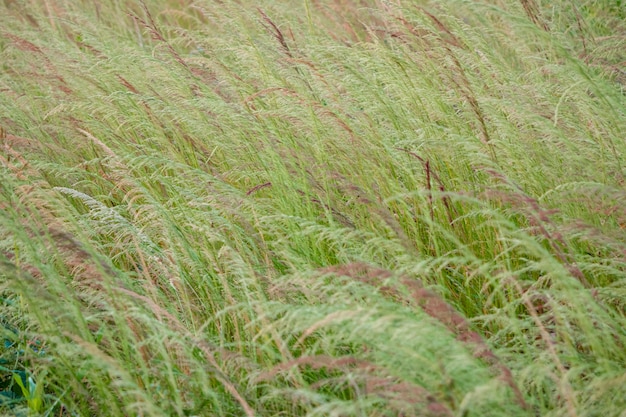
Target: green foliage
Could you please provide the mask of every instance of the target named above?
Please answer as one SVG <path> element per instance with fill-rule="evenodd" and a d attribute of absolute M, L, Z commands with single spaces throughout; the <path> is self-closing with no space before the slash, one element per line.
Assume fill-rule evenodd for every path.
<path fill-rule="evenodd" d="M 620 415 L 626 407 L 625 177 L 626 81 L 623 70 L 626 23 L 619 1 L 497 2 L 261 1 L 256 3 L 164 0 L 124 1 L 17 0 L 0 3 L 0 255 L 1 327 L 0 410 L 17 415 L 268 416 L 555 416 Z"/>

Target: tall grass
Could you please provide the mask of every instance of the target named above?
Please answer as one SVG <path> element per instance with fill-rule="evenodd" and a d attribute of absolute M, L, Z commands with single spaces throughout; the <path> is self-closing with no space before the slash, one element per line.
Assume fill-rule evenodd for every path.
<path fill-rule="evenodd" d="M 24 415 L 419 416 L 620 416 L 626 409 L 626 327 L 625 94 L 626 26 L 620 1 L 565 2 L 511 1 L 263 1 L 250 3 L 179 0 L 124 1 L 14 0 L 0 4 L 0 279 L 2 295 L 1 407 L 4 412 Z"/>

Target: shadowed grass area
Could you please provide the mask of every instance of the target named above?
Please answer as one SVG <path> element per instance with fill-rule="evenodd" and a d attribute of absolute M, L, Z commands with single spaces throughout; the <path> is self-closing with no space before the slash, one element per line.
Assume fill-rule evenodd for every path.
<path fill-rule="evenodd" d="M 0 3 L 0 287 L 1 295 L 0 410 L 16 415 L 105 416 L 619 416 L 626 407 L 626 242 L 625 139 L 626 125 L 626 17 L 621 1 L 589 1 L 583 5 L 562 1 L 296 1 L 250 3 L 179 0 L 124 1 L 6 0 Z"/>

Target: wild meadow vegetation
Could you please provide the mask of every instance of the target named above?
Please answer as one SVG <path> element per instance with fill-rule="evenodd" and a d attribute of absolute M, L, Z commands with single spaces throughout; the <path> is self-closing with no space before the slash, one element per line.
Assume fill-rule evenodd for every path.
<path fill-rule="evenodd" d="M 626 7 L 620 0 L 441 0 L 299 0 L 242 2 L 227 0 L 2 0 L 0 10 L 0 410 L 7 415 L 104 416 L 626 416 Z"/>

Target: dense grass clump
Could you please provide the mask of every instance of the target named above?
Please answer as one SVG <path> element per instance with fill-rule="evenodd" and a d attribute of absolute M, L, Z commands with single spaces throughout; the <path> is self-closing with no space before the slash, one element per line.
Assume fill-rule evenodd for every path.
<path fill-rule="evenodd" d="M 0 410 L 13 415 L 110 416 L 620 416 L 626 409 L 626 15 L 621 1 L 403 1 L 354 0 L 286 1 L 136 0 L 130 1 L 6 0 L 0 3 L 0 287 L 1 295 Z"/>

